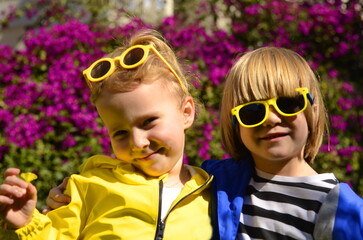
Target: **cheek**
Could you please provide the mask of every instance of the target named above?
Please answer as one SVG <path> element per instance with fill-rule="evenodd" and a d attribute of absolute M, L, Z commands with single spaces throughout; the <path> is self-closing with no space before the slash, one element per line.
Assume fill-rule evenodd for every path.
<path fill-rule="evenodd" d="M 155 139 L 158 139 L 162 141 L 167 144 L 174 144 L 179 142 L 183 140 L 184 142 L 184 131 L 182 127 L 175 122 L 170 122 L 168 123 L 164 123 L 163 126 L 159 126 L 158 128 L 154 129 L 153 130 L 153 135 Z"/>
<path fill-rule="evenodd" d="M 111 146 L 114 153 L 117 158 L 123 158 L 120 156 L 124 156 L 129 153 L 128 147 L 128 143 L 127 145 L 126 141 L 115 140 L 111 140 Z"/>
<path fill-rule="evenodd" d="M 247 128 L 240 126 L 239 131 L 240 134 L 239 135 L 241 140 L 246 146 L 250 144 L 249 143 L 253 140 L 253 129 L 255 128 Z"/>
<path fill-rule="evenodd" d="M 308 124 L 306 118 L 304 114 L 299 114 L 296 118 L 292 123 L 294 131 L 293 132 L 295 136 L 295 140 L 296 138 L 298 141 L 306 143 L 309 133 Z"/>
<path fill-rule="evenodd" d="M 304 114 L 300 114 L 294 119 L 293 123 L 295 126 L 295 128 L 300 129 L 304 132 L 308 132 L 308 123 L 305 115 Z"/>
<path fill-rule="evenodd" d="M 184 130 L 177 120 L 172 122 L 168 121 L 167 121 L 162 124 L 162 125 L 158 126 L 158 128 L 153 129 L 152 133 L 153 134 L 149 136 L 153 139 L 155 144 L 156 143 L 170 150 L 169 154 L 180 153 L 178 152 L 183 151 L 184 141 L 185 143 L 185 137 Z"/>

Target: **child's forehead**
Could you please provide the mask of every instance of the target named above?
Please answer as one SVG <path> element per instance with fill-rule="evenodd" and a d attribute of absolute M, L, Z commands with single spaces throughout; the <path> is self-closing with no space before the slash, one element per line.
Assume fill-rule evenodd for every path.
<path fill-rule="evenodd" d="M 297 72 L 292 70 L 289 70 L 285 68 L 280 69 L 280 67 L 275 65 L 274 67 L 258 69 L 248 65 L 243 68 L 239 75 L 236 75 L 236 86 L 237 96 L 247 100 L 256 100 L 270 98 L 280 96 L 290 96 L 296 94 L 296 88 L 303 87 L 302 85 L 303 81 Z"/>
<path fill-rule="evenodd" d="M 108 116 L 114 118 L 120 117 L 125 115 L 126 116 L 132 118 L 145 115 L 151 115 L 156 112 L 160 114 L 164 112 L 171 111 L 174 109 L 178 109 L 179 103 L 178 98 L 173 94 L 167 88 L 163 87 L 162 83 L 156 81 L 151 83 L 141 83 L 133 90 L 125 92 L 121 92 L 108 89 L 104 89 L 104 90 L 96 102 L 96 106 L 98 111 L 101 116 Z"/>
<path fill-rule="evenodd" d="M 106 104 L 112 104 L 116 105 L 121 102 L 127 108 L 128 106 L 133 104 L 148 105 L 154 104 L 155 105 L 161 105 L 165 101 L 174 102 L 178 99 L 178 95 L 172 92 L 172 90 L 168 86 L 169 84 L 162 80 L 156 80 L 154 81 L 145 81 L 134 83 L 132 87 L 118 89 L 111 86 L 105 87 L 102 91 L 99 97 Z"/>
<path fill-rule="evenodd" d="M 300 87 L 305 87 L 299 85 L 299 82 L 295 82 L 293 81 L 289 82 L 283 81 L 285 82 L 274 81 L 266 83 L 266 82 L 253 81 L 246 84 L 241 84 L 236 92 L 236 97 L 240 103 L 252 101 L 263 100 L 281 96 L 291 97 L 296 95 L 297 93 L 296 89 Z"/>

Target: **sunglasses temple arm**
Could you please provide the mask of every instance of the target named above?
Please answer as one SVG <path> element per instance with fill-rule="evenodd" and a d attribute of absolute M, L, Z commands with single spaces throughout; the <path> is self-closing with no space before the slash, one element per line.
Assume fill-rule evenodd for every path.
<path fill-rule="evenodd" d="M 162 55 L 155 49 L 155 50 L 152 49 L 155 54 L 163 61 L 178 81 L 181 86 L 183 90 L 183 91 L 187 92 L 187 89 L 183 82 L 181 80 L 177 73 L 175 71 Z"/>
<path fill-rule="evenodd" d="M 232 120 L 231 118 L 232 122 L 232 128 L 234 129 L 236 126 L 237 119 L 236 116 L 232 115 Z"/>
<path fill-rule="evenodd" d="M 86 74 L 83 74 L 84 79 L 86 82 L 89 88 L 92 89 L 93 88 L 91 83 L 88 79 Z"/>
<path fill-rule="evenodd" d="M 310 93 L 307 93 L 307 97 L 311 105 L 315 104 L 314 103 L 314 99 Z"/>

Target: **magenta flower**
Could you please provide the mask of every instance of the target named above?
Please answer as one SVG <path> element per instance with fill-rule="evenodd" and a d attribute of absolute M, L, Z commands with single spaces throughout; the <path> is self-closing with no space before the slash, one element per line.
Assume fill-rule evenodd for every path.
<path fill-rule="evenodd" d="M 320 152 L 327 153 L 333 152 L 335 149 L 335 147 L 331 145 L 327 144 L 323 144 L 320 148 Z"/>
<path fill-rule="evenodd" d="M 338 47 L 336 53 L 337 54 L 339 55 L 337 56 L 341 56 L 347 54 L 350 48 L 350 45 L 346 42 L 342 42 L 344 41 L 340 42 L 339 41 Z"/>
<path fill-rule="evenodd" d="M 348 110 L 352 108 L 354 101 L 354 100 L 347 98 L 341 97 L 338 101 L 338 105 L 344 110 Z"/>
<path fill-rule="evenodd" d="M 339 142 L 340 142 L 338 137 L 337 136 L 332 134 L 332 136 L 331 134 L 329 138 L 330 144 L 332 144 L 334 146 L 339 144 Z"/>
<path fill-rule="evenodd" d="M 343 117 L 338 115 L 335 115 L 331 116 L 331 119 L 332 127 L 337 129 L 341 131 L 345 131 L 345 128 L 346 130 L 348 124 L 347 123 L 343 118 Z"/>
<path fill-rule="evenodd" d="M 188 157 L 185 153 L 183 156 L 183 164 L 189 164 L 188 159 Z"/>
<path fill-rule="evenodd" d="M 354 88 L 352 84 L 348 82 L 343 82 L 342 87 L 341 85 L 341 89 L 348 93 L 352 93 L 354 92 Z"/>
<path fill-rule="evenodd" d="M 262 7 L 258 4 L 256 4 L 245 8 L 245 13 L 252 16 L 255 15 L 256 15 L 260 12 L 261 8 Z"/>
<path fill-rule="evenodd" d="M 355 152 L 362 152 L 362 147 L 358 146 L 350 146 L 348 147 L 339 149 L 338 151 L 338 155 L 344 157 L 352 157 L 352 154 Z"/>
<path fill-rule="evenodd" d="M 53 127 L 47 125 L 44 121 L 38 120 L 32 115 L 21 114 L 15 118 L 15 121 L 8 125 L 5 129 L 5 135 L 9 141 L 9 142 L 13 143 L 18 146 L 26 148 L 32 146 L 36 141 L 40 139 L 49 132 L 54 131 Z"/>
<path fill-rule="evenodd" d="M 333 70 L 329 70 L 328 74 L 330 78 L 337 78 L 338 76 L 338 71 L 335 69 L 331 69 Z"/>
<path fill-rule="evenodd" d="M 5 88 L 4 95 L 4 101 L 8 106 L 13 108 L 18 107 L 23 107 L 27 109 L 29 109 L 38 98 L 40 95 L 39 88 L 37 84 L 33 82 L 29 82 L 25 83 L 21 83 L 14 85 L 10 85 Z"/>
<path fill-rule="evenodd" d="M 12 122 L 14 117 L 13 114 L 12 114 L 8 111 L 4 109 L 1 109 L 0 107 L 0 128 L 3 128 L 8 125 Z"/>
<path fill-rule="evenodd" d="M 62 148 L 65 150 L 72 147 L 76 145 L 76 141 L 74 137 L 72 135 L 68 134 L 67 135 L 63 141 L 62 144 Z"/>
<path fill-rule="evenodd" d="M 349 173 L 353 172 L 353 168 L 351 164 L 347 164 L 346 167 L 346 172 Z"/>
<path fill-rule="evenodd" d="M 313 23 L 309 21 L 301 21 L 299 24 L 299 29 L 305 36 L 309 35 L 310 31 L 311 27 L 312 29 Z"/>

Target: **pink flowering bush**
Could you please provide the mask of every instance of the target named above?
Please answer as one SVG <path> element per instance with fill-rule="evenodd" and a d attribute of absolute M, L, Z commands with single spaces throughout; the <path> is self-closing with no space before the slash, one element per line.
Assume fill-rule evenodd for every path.
<path fill-rule="evenodd" d="M 334 172 L 341 181 L 348 182 L 358 193 L 363 194 L 363 156 L 362 149 L 363 127 L 362 71 L 363 41 L 361 31 L 361 20 L 358 1 L 331 1 L 315 4 L 280 1 L 245 1 L 225 0 L 225 16 L 231 18 L 223 30 L 215 28 L 213 23 L 203 21 L 209 16 L 220 15 L 222 10 L 215 8 L 213 1 L 205 2 L 199 7 L 197 17 L 191 22 L 187 14 L 182 12 L 172 17 L 165 18 L 161 24 L 153 27 L 161 31 L 175 49 L 182 62 L 187 66 L 191 80 L 196 89 L 193 93 L 202 103 L 194 129 L 188 131 L 185 161 L 198 166 L 203 160 L 211 158 L 220 159 L 228 157 L 222 146 L 219 127 L 219 109 L 225 76 L 238 56 L 242 53 L 264 45 L 282 46 L 297 51 L 307 59 L 314 70 L 320 77 L 322 90 L 330 116 L 330 131 L 314 164 L 319 172 Z M 81 73 L 94 60 L 113 50 L 118 43 L 139 29 L 149 26 L 138 19 L 133 19 L 126 25 L 110 27 L 91 18 L 87 24 L 75 19 L 86 15 L 87 11 L 74 12 L 65 5 L 58 5 L 52 1 L 53 7 L 42 14 L 53 17 L 45 18 L 28 30 L 23 39 L 25 46 L 24 50 L 16 50 L 0 44 L 0 170 L 15 166 L 25 171 L 33 171 L 40 177 L 35 183 L 39 190 L 39 199 L 44 200 L 50 188 L 57 184 L 66 176 L 77 171 L 77 167 L 91 155 L 102 153 L 112 155 L 108 138 L 95 109 L 89 99 L 89 92 Z M 26 7 L 24 14 L 32 16 L 37 12 L 33 5 Z M 6 26 L 11 19 L 7 19 L 1 25 Z M 9 18 L 14 18 L 18 14 L 12 13 Z M 48 11 L 61 11 L 54 15 Z"/>

